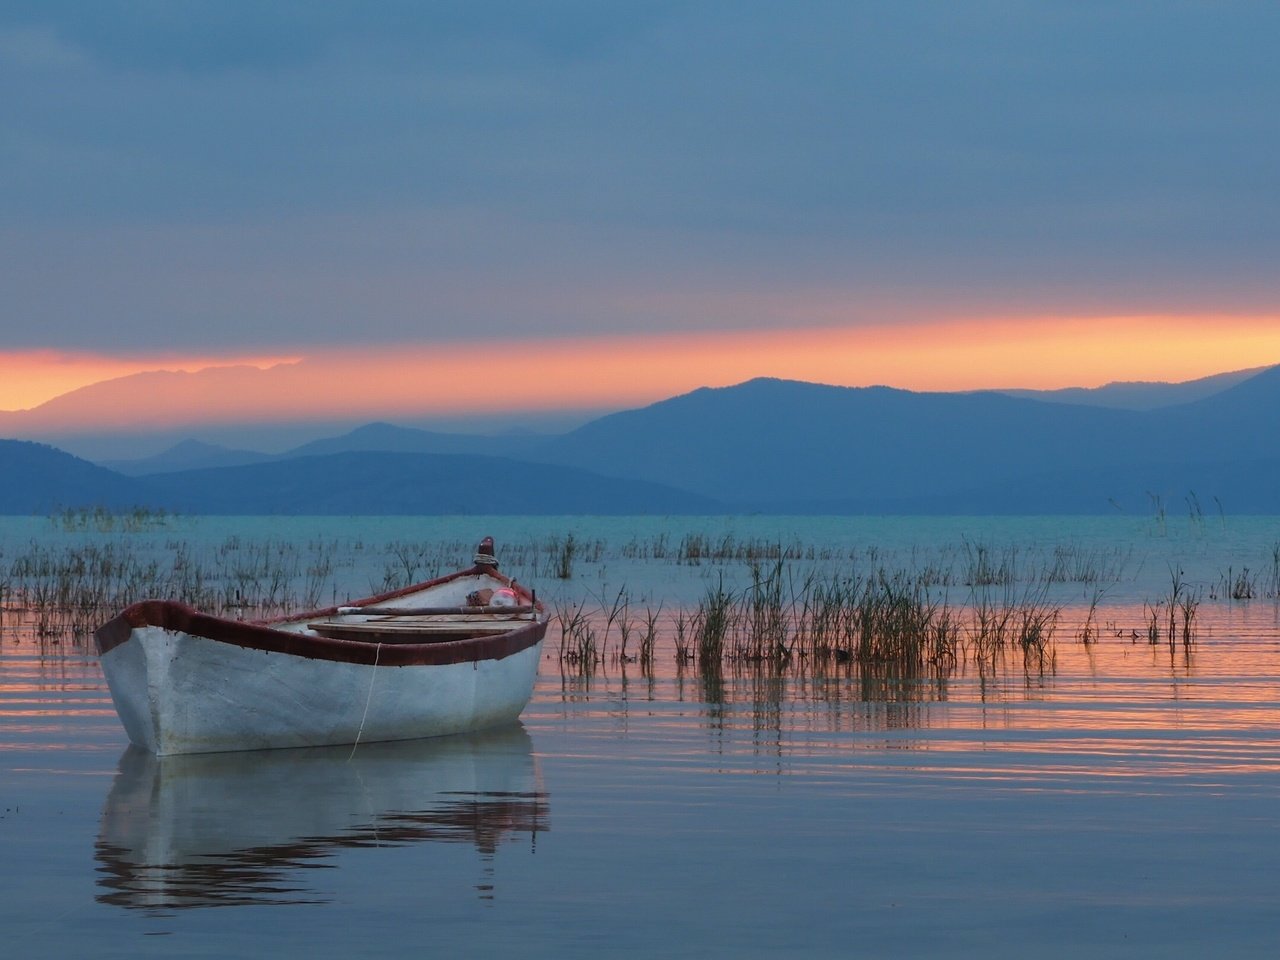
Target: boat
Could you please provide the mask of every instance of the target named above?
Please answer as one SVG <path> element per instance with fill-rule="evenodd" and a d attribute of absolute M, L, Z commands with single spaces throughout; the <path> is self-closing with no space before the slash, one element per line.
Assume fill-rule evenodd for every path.
<path fill-rule="evenodd" d="M 481 541 L 471 568 L 344 605 L 271 620 L 242 621 L 204 614 L 176 601 L 149 600 L 131 605 L 95 632 L 96 644 L 113 703 L 132 744 L 158 756 L 179 754 L 319 746 L 422 738 L 476 731 L 517 720 L 532 694 L 549 617 L 531 590 L 499 572 L 492 537 Z"/>

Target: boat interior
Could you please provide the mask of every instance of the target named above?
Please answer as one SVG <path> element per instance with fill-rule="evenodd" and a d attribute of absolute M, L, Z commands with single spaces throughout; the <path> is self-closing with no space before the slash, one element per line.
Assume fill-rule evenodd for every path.
<path fill-rule="evenodd" d="M 476 638 L 509 632 L 533 621 L 537 615 L 531 608 L 526 611 L 503 608 L 500 613 L 479 613 L 399 614 L 371 616 L 367 614 L 340 615 L 307 623 L 307 628 L 317 634 L 329 638 L 377 643 L 415 643 L 444 642 Z"/>

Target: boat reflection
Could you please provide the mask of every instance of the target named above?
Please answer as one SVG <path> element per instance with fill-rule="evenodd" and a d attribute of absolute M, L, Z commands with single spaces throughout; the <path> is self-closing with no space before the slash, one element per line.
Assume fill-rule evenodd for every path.
<path fill-rule="evenodd" d="M 425 842 L 470 843 L 487 863 L 501 843 L 523 838 L 534 845 L 538 832 L 549 830 L 548 808 L 528 734 L 520 724 L 493 731 L 424 740 L 341 747 L 157 757 L 132 747 L 125 752 L 104 807 L 97 844 L 99 902 L 149 910 L 228 905 L 315 903 L 326 899 L 307 885 L 305 870 L 332 865 L 343 849 L 400 846 Z M 491 878 L 478 888 L 482 897 L 492 896 Z"/>

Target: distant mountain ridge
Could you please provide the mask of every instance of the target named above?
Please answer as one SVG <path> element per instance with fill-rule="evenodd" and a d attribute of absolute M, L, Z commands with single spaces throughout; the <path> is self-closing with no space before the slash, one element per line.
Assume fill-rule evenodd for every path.
<path fill-rule="evenodd" d="M 0 514 L 36 515 L 53 513 L 66 507 L 97 506 L 120 510 L 145 504 L 149 498 L 148 492 L 142 490 L 130 479 L 46 445 L 27 441 L 0 440 Z"/>
<path fill-rule="evenodd" d="M 469 454 L 430 454 L 395 452 L 342 452 L 243 466 L 155 475 L 144 479 L 161 503 L 178 512 L 210 514 L 406 515 L 531 514 L 687 514 L 723 512 L 725 506 L 713 499 L 644 481 L 606 478 L 578 469 Z"/>
<path fill-rule="evenodd" d="M 239 466 L 273 459 L 272 455 L 254 451 L 233 449 L 188 438 L 152 457 L 133 460 L 109 460 L 97 461 L 100 466 L 128 476 L 137 476 L 194 469 L 228 466 Z"/>
<path fill-rule="evenodd" d="M 359 427 L 338 436 L 307 442 L 282 453 L 272 454 L 229 448 L 192 439 L 184 440 L 154 456 L 133 460 L 102 460 L 100 465 L 129 476 L 143 476 L 210 467 L 227 467 L 294 459 L 300 457 L 352 452 L 386 452 L 491 455 L 498 449 L 507 455 L 514 455 L 536 445 L 541 438 L 535 435 L 507 435 L 500 438 L 481 435 L 443 433 L 376 422 Z"/>
<path fill-rule="evenodd" d="M 1010 396 L 1041 401 L 1146 411 L 1193 402 L 1224 391 L 1269 369 L 1267 365 L 1244 370 L 1229 372 L 1177 383 L 1142 381 L 1116 381 L 1094 388 L 1073 387 L 1053 390 L 1008 389 L 997 391 Z"/>
<path fill-rule="evenodd" d="M 174 462 L 127 465 L 128 451 L 156 451 L 156 438 L 164 437 L 171 446 L 189 438 L 251 453 L 265 450 L 278 451 L 324 437 L 326 431 L 363 430 L 366 418 L 349 411 L 324 417 L 328 425 L 320 428 L 295 410 L 264 421 L 260 407 L 245 407 L 255 398 L 298 397 L 316 389 L 317 373 L 305 360 L 262 369 L 248 365 L 213 367 L 193 372 L 155 371 L 128 375 L 81 387 L 26 410 L 0 411 L 0 436 L 49 442 L 131 474 L 174 469 Z M 996 392 L 1022 399 L 1126 409 L 1152 409 L 1197 400 L 1229 388 L 1263 367 L 1250 371 L 1237 371 L 1180 383 L 1115 383 L 1096 388 L 1074 388 L 1052 391 L 1001 390 Z M 440 434 L 437 443 L 403 448 L 420 452 L 482 453 L 486 449 L 459 438 L 473 436 L 465 431 Z M 228 456 L 219 462 L 252 462 L 242 454 L 238 459 Z M 574 419 L 583 425 L 599 413 Z M 341 446 L 308 452 L 336 452 Z"/>
<path fill-rule="evenodd" d="M 230 467 L 207 468 L 141 477 L 125 477 L 47 446 L 21 441 L 0 441 L 0 515 L 50 514 L 69 508 L 130 509 L 143 506 L 190 514 L 227 515 L 271 515 L 614 514 L 683 514 L 723 512 L 724 505 L 709 498 L 643 481 L 610 479 L 578 469 L 481 456 L 369 452 L 349 452 Z"/>
<path fill-rule="evenodd" d="M 637 410 L 607 416 L 553 441 L 540 455 L 575 466 L 590 461 L 596 471 L 675 485 L 755 509 L 777 510 L 779 503 L 809 512 L 805 504 L 841 505 L 841 512 L 950 511 L 945 505 L 960 496 L 977 512 L 1004 512 L 1010 488 L 1033 512 L 1106 511 L 1121 491 L 1141 490 L 1168 497 L 1187 494 L 1191 476 L 1218 476 L 1204 467 L 1217 464 L 1269 464 L 1280 455 L 1280 368 L 1271 368 L 1203 400 L 1155 411 L 1118 410 L 1026 400 L 995 393 L 919 394 L 885 388 L 849 388 L 762 379 L 727 388 L 700 390 Z M 1242 512 L 1262 503 L 1265 484 L 1251 484 L 1249 497 L 1226 508 Z M 1087 476 L 1095 479 L 1084 504 L 1079 484 Z M 1059 494 L 1075 488 L 1070 508 Z M 1199 495 L 1207 499 L 1220 491 L 1200 488 Z M 1135 509 L 1133 492 L 1125 509 Z"/>
<path fill-rule="evenodd" d="M 187 443 L 151 460 L 149 475 L 127 479 L 46 447 L 41 458 L 0 449 L 0 467 L 10 480 L 4 512 L 29 512 L 84 491 L 88 502 L 145 503 L 186 512 L 567 512 L 1019 513 L 1146 512 L 1155 503 L 1199 502 L 1201 509 L 1239 513 L 1280 511 L 1280 367 L 1269 367 L 1201 398 L 1148 411 L 1045 401 L 996 392 L 918 393 L 885 387 L 853 388 L 762 378 L 729 387 L 702 388 L 640 408 L 606 415 L 560 436 L 487 437 L 436 433 L 377 422 L 276 456 Z M 258 461 L 228 464 L 235 456 Z"/>

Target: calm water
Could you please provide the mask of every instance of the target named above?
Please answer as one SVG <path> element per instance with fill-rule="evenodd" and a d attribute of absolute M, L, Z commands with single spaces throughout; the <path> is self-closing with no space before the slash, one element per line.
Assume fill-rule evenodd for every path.
<path fill-rule="evenodd" d="M 553 635 L 535 696 L 520 726 L 471 737 L 344 749 L 153 759 L 127 749 L 95 660 L 68 637 L 55 644 L 9 628 L 0 635 L 0 920 L 7 956 L 484 956 L 506 949 L 519 956 L 1275 956 L 1280 946 L 1280 622 L 1273 600 L 1204 602 L 1200 638 L 1191 650 L 1132 642 L 1128 626 L 1142 615 L 1129 596 L 1145 589 L 1141 571 L 1120 582 L 1101 615 L 1107 636 L 1087 649 L 1061 627 L 1051 670 L 1026 670 L 1021 662 L 906 682 L 836 671 L 827 677 L 681 673 L 664 646 L 653 678 L 617 663 L 590 679 L 560 675 Z M 871 541 L 861 529 L 822 541 L 818 527 L 795 534 L 807 542 L 907 556 L 980 536 L 995 550 L 1016 542 L 1021 556 L 1059 541 L 1143 555 L 1142 568 L 1196 559 L 1205 581 L 1249 550 L 1263 563 L 1277 527 L 1185 535 L 1034 521 L 995 528 L 952 520 Z M 625 561 L 660 603 L 668 580 L 741 564 L 676 565 L 653 557 Z M 624 563 L 605 553 L 556 589 L 594 591 Z M 34 537 L 100 536 L 30 528 L 0 540 L 8 557 Z M 618 544 L 635 535 L 613 521 L 574 534 Z M 766 517 L 734 529 L 739 537 L 788 522 Z M 243 524 L 246 530 L 299 537 L 297 527 Z M 382 533 L 342 531 L 372 552 Z M 527 537 L 562 535 L 552 522 Z M 459 540 L 479 525 L 457 520 Z M 228 531 L 206 527 L 211 543 Z"/>

